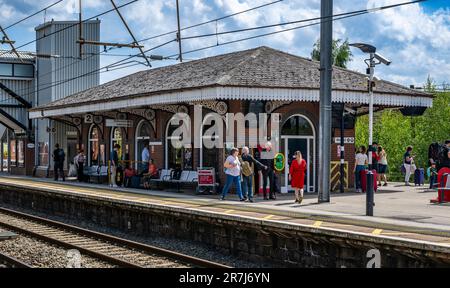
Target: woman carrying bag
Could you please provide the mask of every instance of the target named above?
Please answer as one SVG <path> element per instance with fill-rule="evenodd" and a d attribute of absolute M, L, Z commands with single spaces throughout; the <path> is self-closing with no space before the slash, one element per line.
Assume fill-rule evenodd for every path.
<path fill-rule="evenodd" d="M 236 187 L 238 197 L 240 198 L 240 201 L 245 201 L 242 195 L 240 174 L 241 176 L 241 164 L 238 158 L 239 150 L 236 148 L 232 148 L 230 154 L 227 158 L 224 164 L 225 171 L 226 177 L 226 182 L 222 191 L 222 196 L 219 200 L 224 200 L 232 184 L 234 183 Z"/>

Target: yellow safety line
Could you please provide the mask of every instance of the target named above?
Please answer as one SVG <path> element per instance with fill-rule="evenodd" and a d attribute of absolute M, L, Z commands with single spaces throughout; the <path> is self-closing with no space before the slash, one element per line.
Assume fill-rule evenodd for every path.
<path fill-rule="evenodd" d="M 228 214 L 233 212 L 236 210 L 229 209 L 231 210 L 227 210 L 223 213 Z"/>
<path fill-rule="evenodd" d="M 314 227 L 318 228 L 322 225 L 323 221 L 315 221 L 313 225 L 313 227 Z"/>
<path fill-rule="evenodd" d="M 266 215 L 268 216 L 265 216 L 262 218 L 267 220 L 270 219 L 276 215 Z"/>
<path fill-rule="evenodd" d="M 376 229 L 372 231 L 372 234 L 375 235 L 380 235 L 383 230 L 381 229 Z"/>

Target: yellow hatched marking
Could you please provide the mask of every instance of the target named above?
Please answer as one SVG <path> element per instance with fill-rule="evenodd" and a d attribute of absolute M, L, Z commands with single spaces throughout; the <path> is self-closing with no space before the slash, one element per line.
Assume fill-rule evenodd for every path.
<path fill-rule="evenodd" d="M 227 210 L 223 213 L 228 214 L 229 214 L 235 211 L 236 210 L 229 209 L 231 210 Z"/>
<path fill-rule="evenodd" d="M 276 215 L 266 215 L 268 216 L 265 216 L 262 218 L 267 220 L 270 219 Z"/>
<path fill-rule="evenodd" d="M 375 235 L 380 235 L 381 234 L 383 230 L 381 229 L 376 229 L 372 231 L 372 234 Z"/>
<path fill-rule="evenodd" d="M 315 224 L 314 222 L 313 227 L 317 227 L 316 228 L 320 227 L 323 223 L 323 221 L 315 221 Z"/>

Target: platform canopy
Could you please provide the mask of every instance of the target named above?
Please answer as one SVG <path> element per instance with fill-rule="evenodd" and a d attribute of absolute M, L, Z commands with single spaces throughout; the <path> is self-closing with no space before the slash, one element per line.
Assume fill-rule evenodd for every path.
<path fill-rule="evenodd" d="M 0 109 L 0 124 L 2 124 L 8 128 L 12 130 L 17 134 L 21 134 L 26 133 L 27 129 L 23 124 L 7 113 L 4 110 Z"/>
<path fill-rule="evenodd" d="M 146 106 L 210 100 L 251 100 L 274 101 L 298 101 L 319 102 L 319 62 L 263 46 L 253 49 L 231 53 L 139 72 L 109 82 L 30 110 L 30 118 L 39 118 L 140 107 Z M 367 75 L 334 66 L 332 101 L 344 103 L 351 107 L 364 109 L 369 103 Z M 380 107 L 432 107 L 433 95 L 379 79 L 376 83 L 374 98 L 374 105 Z"/>

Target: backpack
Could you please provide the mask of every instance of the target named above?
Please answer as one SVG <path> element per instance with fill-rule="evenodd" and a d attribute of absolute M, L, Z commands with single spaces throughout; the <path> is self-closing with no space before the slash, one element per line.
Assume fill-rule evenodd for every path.
<path fill-rule="evenodd" d="M 253 173 L 253 169 L 251 165 L 248 161 L 242 161 L 244 160 L 240 157 L 241 166 L 242 174 L 247 177 L 252 175 Z"/>
<path fill-rule="evenodd" d="M 59 149 L 58 153 L 58 157 L 60 162 L 64 162 L 65 160 L 65 154 L 63 149 Z"/>

